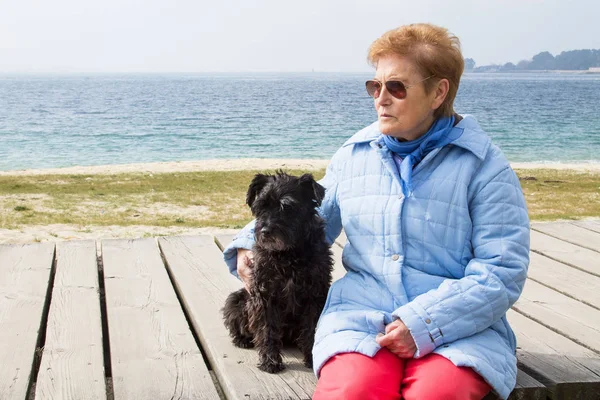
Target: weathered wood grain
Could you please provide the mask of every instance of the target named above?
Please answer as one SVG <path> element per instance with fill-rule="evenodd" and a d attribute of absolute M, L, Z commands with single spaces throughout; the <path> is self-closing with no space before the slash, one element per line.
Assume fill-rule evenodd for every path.
<path fill-rule="evenodd" d="M 540 323 L 588 348 L 597 351 L 600 355 L 600 320 L 598 310 L 562 294 L 531 280 L 528 280 L 520 298 L 513 307 L 518 312 Z"/>
<path fill-rule="evenodd" d="M 181 295 L 193 325 L 227 398 L 236 399 L 309 399 L 316 383 L 313 372 L 302 365 L 302 357 L 298 349 L 286 349 L 284 360 L 287 366 L 286 370 L 278 374 L 268 374 L 257 369 L 258 357 L 255 349 L 241 349 L 234 346 L 222 321 L 221 309 L 229 293 L 241 288 L 241 282 L 230 274 L 223 260 L 223 255 L 210 235 L 198 237 L 171 237 L 159 239 L 159 243 L 174 280 L 174 284 Z"/>
<path fill-rule="evenodd" d="M 50 278 L 54 256 L 54 243 L 40 243 L 21 245 L 0 245 L 0 399 L 25 399 L 35 355 L 36 346 Z"/>
<path fill-rule="evenodd" d="M 545 400 L 547 397 L 547 387 L 520 369 L 517 369 L 517 378 L 515 387 L 509 396 L 508 400 Z"/>
<path fill-rule="evenodd" d="M 218 234 L 216 235 L 215 236 L 215 242 L 222 252 L 231 242 L 232 242 L 236 235 L 232 234 Z"/>
<path fill-rule="evenodd" d="M 54 253 L 54 243 L 42 243 L 40 244 L 14 245 L 0 245 L 0 399 L 26 399 L 28 386 L 34 360 L 37 341 L 50 279 Z"/>
<path fill-rule="evenodd" d="M 517 355 L 520 369 L 523 368 L 537 379 L 547 386 L 551 399 L 566 399 L 597 400 L 600 396 L 600 355 L 579 345 L 563 336 L 524 316 L 512 310 L 508 310 L 507 316 L 517 338 Z"/>
<path fill-rule="evenodd" d="M 531 250 L 542 254 L 557 261 L 570 265 L 600 277 L 600 258 L 597 252 L 575 245 L 536 231 L 532 229 L 531 234 Z"/>
<path fill-rule="evenodd" d="M 201 353 L 195 342 L 164 266 L 155 239 L 141 239 L 137 240 L 106 240 L 102 242 L 102 249 L 113 383 L 115 399 L 215 399 L 219 398 Z"/>
<path fill-rule="evenodd" d="M 81 399 L 106 399 L 106 389 L 104 371 L 101 317 L 100 307 L 98 273 L 96 258 L 96 245 L 94 241 L 57 242 L 56 249 L 56 271 L 47 325 L 45 344 L 36 386 L 36 399 L 76 400 Z"/>
<path fill-rule="evenodd" d="M 583 227 L 577 226 L 569 222 L 554 222 L 552 223 L 533 223 L 531 226 L 533 229 L 546 234 L 570 243 L 596 251 L 596 252 L 600 252 L 600 234 Z"/>
<path fill-rule="evenodd" d="M 600 277 L 595 276 L 551 259 L 536 253 L 530 252 L 530 263 L 528 273 L 528 278 L 534 280 L 559 292 L 599 309 L 600 311 Z"/>
<path fill-rule="evenodd" d="M 574 221 L 570 222 L 580 227 L 582 227 L 589 230 L 600 233 L 600 219 L 594 219 L 592 220 L 588 220 Z"/>

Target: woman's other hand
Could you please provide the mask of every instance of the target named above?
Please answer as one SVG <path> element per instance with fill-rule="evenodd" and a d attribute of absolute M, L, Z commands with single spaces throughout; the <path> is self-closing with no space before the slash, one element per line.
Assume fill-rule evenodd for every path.
<path fill-rule="evenodd" d="M 239 277 L 243 283 L 246 290 L 249 291 L 249 285 L 252 277 L 253 271 L 253 260 L 254 256 L 252 250 L 242 249 L 238 249 L 237 256 L 237 272 Z"/>
<path fill-rule="evenodd" d="M 416 345 L 409 330 L 403 322 L 398 319 L 387 325 L 385 329 L 385 334 L 377 334 L 376 341 L 380 346 L 385 347 L 400 358 L 412 358 L 417 349 Z"/>

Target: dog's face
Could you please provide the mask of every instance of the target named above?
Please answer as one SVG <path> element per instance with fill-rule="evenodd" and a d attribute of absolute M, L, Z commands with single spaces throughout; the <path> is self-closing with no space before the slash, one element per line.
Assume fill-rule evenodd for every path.
<path fill-rule="evenodd" d="M 300 177 L 292 176 L 279 171 L 276 175 L 257 174 L 249 186 L 246 201 L 256 219 L 255 236 L 258 244 L 267 249 L 274 251 L 282 251 L 291 247 L 301 239 L 316 213 L 316 208 L 320 205 L 325 193 L 324 188 L 316 182 L 311 174 L 305 174 Z"/>

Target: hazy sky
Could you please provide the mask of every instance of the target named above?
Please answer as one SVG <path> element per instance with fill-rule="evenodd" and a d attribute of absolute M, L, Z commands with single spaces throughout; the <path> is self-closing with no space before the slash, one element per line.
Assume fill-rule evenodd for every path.
<path fill-rule="evenodd" d="M 564 50 L 600 47 L 600 0 L 594 0 L 386 0 L 246 0 L 94 0 L 0 0 L 0 72 L 221 72 L 258 71 L 371 71 L 365 59 L 369 44 L 387 30 L 408 23 L 429 22 L 445 26 L 461 38 L 464 56 L 474 58 L 478 65 L 519 61 L 545 50 L 555 55 Z"/>

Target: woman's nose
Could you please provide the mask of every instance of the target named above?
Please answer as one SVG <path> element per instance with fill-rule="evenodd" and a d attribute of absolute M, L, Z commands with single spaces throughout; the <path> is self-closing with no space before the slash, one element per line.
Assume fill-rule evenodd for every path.
<path fill-rule="evenodd" d="M 382 87 L 380 91 L 380 94 L 376 101 L 378 105 L 384 105 L 382 106 L 388 105 L 391 103 L 392 97 L 385 86 L 386 85 L 382 85 Z"/>

